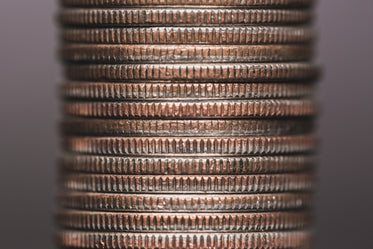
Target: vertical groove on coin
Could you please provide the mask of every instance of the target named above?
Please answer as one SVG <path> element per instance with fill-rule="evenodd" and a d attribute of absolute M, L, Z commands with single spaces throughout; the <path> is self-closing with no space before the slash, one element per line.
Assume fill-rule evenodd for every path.
<path fill-rule="evenodd" d="M 300 24 L 305 23 L 311 20 L 311 13 L 307 10 L 262 9 L 193 9 L 179 8 L 159 9 L 155 8 L 141 9 L 130 8 L 126 9 L 70 9 L 65 8 L 60 11 L 59 19 L 63 25 L 92 26 L 96 27 L 105 26 L 139 26 L 143 27 L 150 26 L 200 26 L 233 25 L 272 24 Z"/>
<path fill-rule="evenodd" d="M 139 248 L 156 249 L 186 249 L 190 248 L 209 249 L 273 249 L 286 249 L 311 248 L 313 236 L 311 232 L 302 230 L 296 231 L 265 232 L 247 233 L 190 233 L 123 233 L 87 232 L 63 230 L 59 232 L 57 240 L 59 245 L 63 247 L 74 248 L 92 248 L 115 249 L 135 249 Z"/>
<path fill-rule="evenodd" d="M 65 174 L 61 176 L 60 182 L 64 189 L 72 191 L 101 192 L 126 193 L 186 193 L 190 194 L 195 193 L 230 193 L 234 194 L 253 193 L 285 192 L 296 191 L 308 191 L 312 190 L 314 177 L 312 173 L 300 173 L 298 174 L 257 175 L 212 176 L 201 176 L 197 175 L 193 176 L 183 176 L 131 175 L 106 175 L 84 174 Z"/>
<path fill-rule="evenodd" d="M 166 100 L 177 99 L 185 99 L 189 100 L 198 99 L 222 99 L 226 100 L 239 99 L 280 98 L 296 98 L 312 96 L 314 91 L 314 84 L 310 83 L 218 83 L 165 83 L 161 82 L 147 83 L 130 83 L 74 82 L 70 81 L 62 85 L 61 90 L 62 96 L 68 99 L 87 99 L 110 100 L 153 100 L 162 99 Z"/>
<path fill-rule="evenodd" d="M 299 43 L 305 43 L 313 41 L 314 37 L 314 33 L 312 29 L 308 27 L 269 27 L 265 26 L 259 27 L 253 26 L 251 27 L 165 27 L 143 28 L 104 28 L 98 29 L 94 28 L 90 29 L 66 29 L 62 30 L 62 37 L 66 42 L 113 44 L 205 44 L 213 44 L 217 45 L 232 44 L 276 44 Z"/>
<path fill-rule="evenodd" d="M 287 173 L 294 172 L 299 172 L 310 169 L 315 165 L 315 160 L 313 156 L 309 155 L 270 156 L 258 157 L 158 157 L 131 157 L 95 156 L 70 154 L 66 154 L 60 161 L 61 170 L 68 172 L 73 172 L 107 174 L 146 175 L 192 175 L 196 174 L 205 175 L 236 175 L 259 174 Z"/>
<path fill-rule="evenodd" d="M 187 195 L 179 194 L 167 195 L 151 194 L 147 195 L 99 193 L 71 192 L 66 192 L 59 195 L 59 204 L 66 208 L 82 210 L 100 211 L 145 212 L 160 212 L 165 211 L 174 213 L 183 212 L 196 212 L 201 213 L 213 211 L 217 213 L 222 212 L 256 212 L 289 210 L 300 209 L 310 207 L 313 199 L 312 193 L 299 193 L 245 194 L 226 195 L 222 194 Z"/>

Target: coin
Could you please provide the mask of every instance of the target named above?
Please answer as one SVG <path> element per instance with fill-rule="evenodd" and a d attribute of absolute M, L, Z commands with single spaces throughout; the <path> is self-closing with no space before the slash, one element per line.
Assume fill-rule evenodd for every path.
<path fill-rule="evenodd" d="M 109 119 L 94 119 L 73 118 L 66 119 L 61 123 L 63 134 L 90 135 L 115 135 L 152 136 L 156 137 L 161 136 L 222 136 L 220 135 L 230 136 L 277 135 L 289 135 L 309 133 L 313 130 L 313 122 L 308 119 L 278 120 L 259 120 L 255 119 L 247 120 L 138 120 L 129 119 L 125 120 Z"/>
<path fill-rule="evenodd" d="M 295 98 L 311 96 L 314 91 L 314 84 L 308 83 L 303 84 L 301 83 L 165 83 L 161 82 L 147 83 L 101 83 L 79 82 L 67 82 L 61 86 L 61 93 L 64 98 L 73 99 L 123 100 L 146 100 L 144 99 L 155 100 L 160 99 L 164 100 L 181 99 L 181 98 L 190 100 L 197 99 L 222 99 L 226 100 L 241 99 L 270 98 Z"/>
<path fill-rule="evenodd" d="M 63 210 L 57 213 L 57 221 L 60 226 L 70 229 L 83 230 L 106 231 L 127 231 L 136 232 L 147 231 L 196 232 L 200 231 L 209 232 L 256 232 L 280 230 L 300 229 L 310 225 L 310 215 L 308 211 L 285 212 L 246 213 L 206 213 L 202 214 L 186 213 L 179 213 L 175 214 L 165 213 L 159 213 L 155 214 L 147 213 L 130 213 L 108 212 L 99 212 L 72 210 Z"/>
<path fill-rule="evenodd" d="M 311 20 L 311 12 L 307 10 L 291 9 L 226 9 L 216 9 L 208 8 L 204 9 L 188 8 L 147 8 L 93 9 L 83 9 L 65 8 L 60 11 L 59 18 L 60 22 L 64 25 L 91 26 L 97 27 L 104 26 L 139 26 L 143 27 L 148 26 L 192 26 L 237 25 L 268 24 L 298 24 L 305 23 Z"/>
<path fill-rule="evenodd" d="M 137 157 L 94 156 L 70 154 L 65 154 L 60 161 L 61 170 L 68 172 L 74 172 L 108 174 L 117 174 L 136 175 L 140 174 L 149 175 L 192 175 L 194 174 L 207 175 L 211 174 L 216 175 L 258 174 L 300 172 L 306 170 L 312 169 L 315 164 L 315 158 L 311 155 L 294 155 L 243 157 L 205 157 L 201 156 L 195 157 Z"/>
<path fill-rule="evenodd" d="M 153 155 L 157 154 L 162 155 L 195 155 L 199 154 L 216 155 L 263 155 L 285 153 L 291 153 L 310 152 L 314 151 L 317 143 L 315 137 L 311 135 L 295 135 L 293 136 L 269 136 L 247 137 L 66 137 L 64 140 L 64 146 L 67 151 L 78 153 L 102 155 Z"/>
<path fill-rule="evenodd" d="M 285 81 L 315 79 L 318 75 L 318 67 L 310 63 L 273 63 L 269 64 L 257 63 L 251 63 L 247 64 L 241 63 L 232 64 L 224 63 L 198 64 L 193 64 L 92 64 L 84 65 L 70 64 L 66 65 L 66 75 L 70 80 L 115 81 L 137 80 L 146 81 L 195 81 L 220 82 L 218 81 L 231 82 L 243 81 L 248 82 L 274 81 L 285 80 Z"/>
<path fill-rule="evenodd" d="M 200 193 L 206 194 L 207 193 L 221 194 L 225 193 L 236 194 L 263 193 L 299 191 L 311 191 L 313 187 L 314 176 L 310 173 L 258 175 L 211 175 L 207 176 L 195 175 L 186 176 L 172 175 L 163 176 L 155 175 L 110 175 L 71 173 L 73 174 L 63 174 L 60 179 L 61 185 L 66 191 L 105 192 L 118 193 L 154 193 L 158 194 L 163 193 L 181 193 L 185 194 Z"/>
<path fill-rule="evenodd" d="M 69 101 L 64 103 L 64 113 L 67 115 L 84 117 L 119 118 L 191 118 L 195 119 L 202 118 L 226 118 L 275 117 L 298 117 L 311 116 L 317 114 L 318 110 L 317 104 L 313 101 L 308 99 L 302 100 L 295 99 L 291 100 L 286 99 L 284 100 L 258 100 L 236 101 L 191 101 L 185 102 L 173 101 L 165 102 L 161 101 L 147 102 L 142 101 L 134 102 L 85 102 Z"/>
<path fill-rule="evenodd" d="M 314 33 L 312 29 L 307 26 L 303 27 L 298 26 L 294 27 L 290 26 L 283 27 L 255 26 L 244 27 L 159 27 L 137 28 L 93 28 L 89 29 L 67 28 L 62 30 L 62 37 L 63 41 L 82 43 L 107 44 L 184 44 L 192 45 L 193 44 L 213 44 L 217 45 L 238 44 L 245 45 L 252 44 L 276 44 L 299 43 L 304 43 L 313 41 L 314 37 Z"/>
<path fill-rule="evenodd" d="M 201 215 L 205 212 L 230 212 L 241 211 L 246 213 L 251 212 L 289 210 L 299 209 L 309 207 L 313 198 L 311 193 L 284 193 L 262 194 L 237 194 L 233 195 L 227 194 L 215 194 L 193 195 L 175 194 L 171 195 L 153 194 L 144 194 L 140 195 L 132 194 L 91 193 L 78 192 L 64 193 L 59 195 L 59 204 L 66 208 L 71 208 L 80 210 L 103 211 L 111 211 L 138 212 L 143 211 L 158 212 L 165 211 L 175 213 L 186 211 L 191 212 L 197 212 Z"/>
<path fill-rule="evenodd" d="M 311 53 L 311 49 L 309 45 L 254 45 L 250 46 L 240 45 L 227 45 L 223 46 L 209 45 L 104 45 L 82 44 L 67 44 L 62 47 L 61 54 L 62 58 L 67 61 L 76 62 L 109 63 L 129 63 L 152 62 L 221 62 L 253 62 L 276 61 L 295 61 L 310 58 Z"/>
<path fill-rule="evenodd" d="M 226 249 L 258 249 L 273 249 L 296 248 L 311 248 L 313 236 L 311 232 L 306 230 L 294 231 L 261 232 L 249 233 L 205 233 L 201 232 L 193 233 L 156 233 L 152 232 L 140 233 L 124 233 L 90 232 L 74 231 L 64 230 L 58 233 L 57 239 L 59 246 L 67 248 L 93 248 L 116 249 L 140 248 L 155 249 L 179 249 L 194 248 L 209 249 L 213 248 Z"/>
<path fill-rule="evenodd" d="M 287 7 L 302 7 L 310 6 L 315 0 L 252 0 L 243 0 L 239 1 L 233 0 L 60 0 L 61 4 L 65 6 L 85 6 L 89 7 L 96 6 L 105 7 L 120 6 L 124 7 L 129 6 L 129 7 L 136 6 L 152 7 L 165 6 L 169 7 L 176 6 L 196 6 L 200 8 L 205 8 L 205 6 L 238 7 L 278 7 L 282 6 Z"/>
<path fill-rule="evenodd" d="M 61 169 L 64 171 L 107 174 L 119 174 L 136 175 L 140 174 L 149 175 L 191 175 L 195 174 L 206 175 L 212 174 L 217 175 L 225 175 L 252 174 L 298 172 L 313 168 L 315 161 L 314 157 L 310 155 L 272 156 L 242 157 L 204 157 L 202 156 L 196 157 L 135 157 L 91 156 L 85 155 L 66 154 L 60 161 Z"/>

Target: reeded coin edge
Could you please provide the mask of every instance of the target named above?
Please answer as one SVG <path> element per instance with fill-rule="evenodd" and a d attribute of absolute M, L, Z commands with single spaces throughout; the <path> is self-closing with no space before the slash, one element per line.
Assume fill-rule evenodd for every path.
<path fill-rule="evenodd" d="M 166 213 L 151 214 L 147 213 L 128 213 L 87 211 L 67 210 L 60 210 L 56 216 L 57 221 L 60 226 L 65 228 L 72 229 L 100 231 L 159 231 L 169 231 L 173 232 L 178 231 L 218 231 L 231 231 L 242 232 L 255 231 L 259 232 L 264 231 L 268 231 L 298 229 L 304 228 L 310 225 L 310 212 L 304 211 L 273 212 L 259 213 L 250 213 L 246 214 L 240 213 L 233 213 L 216 214 L 206 213 L 202 214 L 182 213 L 178 213 L 174 214 Z"/>
<path fill-rule="evenodd" d="M 216 83 L 164 83 L 160 82 L 148 83 L 108 83 L 76 82 L 67 82 L 60 87 L 61 95 L 66 99 L 81 99 L 134 100 L 173 100 L 177 99 L 192 100 L 218 100 L 220 99 L 225 101 L 230 100 L 255 99 L 264 98 L 262 99 L 277 98 L 294 98 L 305 97 L 313 95 L 315 85 L 310 83 Z"/>
<path fill-rule="evenodd" d="M 318 106 L 315 101 L 308 99 L 273 99 L 269 100 L 259 100 L 215 101 L 175 101 L 165 102 L 159 101 L 147 102 L 143 101 L 123 102 L 88 102 L 66 101 L 63 108 L 65 114 L 69 116 L 84 117 L 127 118 L 191 118 L 195 119 L 204 118 L 237 118 L 260 117 L 288 117 L 313 116 L 317 114 L 318 110 Z"/>
<path fill-rule="evenodd" d="M 213 28 L 201 27 L 196 28 L 180 27 L 135 28 L 129 28 L 121 29 L 117 28 L 85 29 L 62 29 L 62 39 L 66 41 L 83 43 L 108 44 L 212 44 L 218 45 L 231 44 L 278 44 L 311 42 L 314 38 L 314 31 L 308 27 L 271 27 L 261 26 L 257 27 L 217 27 Z"/>
<path fill-rule="evenodd" d="M 115 45 L 103 44 L 99 45 L 83 44 L 77 44 L 64 44 L 60 51 L 61 58 L 68 62 L 116 63 L 124 63 L 163 62 L 167 63 L 174 62 L 178 62 L 182 63 L 189 62 L 212 62 L 216 63 L 227 62 L 265 62 L 296 61 L 310 59 L 312 54 L 312 50 L 310 44 L 286 45 L 254 45 L 250 46 L 236 45 L 223 45 L 219 46 L 213 45 L 149 45 L 140 44 L 136 45 L 129 44 Z"/>
<path fill-rule="evenodd" d="M 272 173 L 282 173 L 297 172 L 312 169 L 315 162 L 314 156 L 310 155 L 271 156 L 243 157 L 169 157 L 165 158 L 157 157 L 124 157 L 102 156 L 94 156 L 70 154 L 65 154 L 60 160 L 60 164 L 61 170 L 68 172 L 79 172 L 109 174 L 137 174 L 152 175 L 156 174 L 173 175 L 191 175 L 195 174 L 208 175 L 225 175 L 249 174 Z"/>
<path fill-rule="evenodd" d="M 216 176 L 210 175 L 206 176 L 194 175 L 187 176 L 171 175 L 164 176 L 144 175 L 108 175 L 86 174 L 61 174 L 60 183 L 64 190 L 69 191 L 103 192 L 124 193 L 213 193 L 268 193 L 298 191 L 311 191 L 313 187 L 314 173 L 300 173 L 298 174 L 259 175 L 233 175 L 229 176 L 223 175 Z"/>
<path fill-rule="evenodd" d="M 191 154 L 196 155 L 200 154 L 221 155 L 256 155 L 284 153 L 311 152 L 316 148 L 317 140 L 314 135 L 309 134 L 304 135 L 280 136 L 244 137 L 227 137 L 223 138 L 209 137 L 158 137 L 108 137 L 65 137 L 64 142 L 64 147 L 67 151 L 80 153 L 110 155 L 152 155 Z"/>
<path fill-rule="evenodd" d="M 264 0 L 266 1 L 250 0 L 239 1 L 233 0 L 217 0 L 213 1 L 209 0 L 199 0 L 198 2 L 194 0 L 130 0 L 94 0 L 96 1 L 88 0 L 60 0 L 60 3 L 64 6 L 87 6 L 85 7 L 94 6 L 99 6 L 103 7 L 114 6 L 123 6 L 121 7 L 130 6 L 141 6 L 145 7 L 166 6 L 168 7 L 173 6 L 196 6 L 200 8 L 204 8 L 206 6 L 211 7 L 213 6 L 220 7 L 281 7 L 279 6 L 288 7 L 305 7 L 309 6 L 313 4 L 314 0 Z"/>
<path fill-rule="evenodd" d="M 175 213 L 182 212 L 201 213 L 212 212 L 216 213 L 225 212 L 256 212 L 281 211 L 303 209 L 311 206 L 313 198 L 312 192 L 296 193 L 260 194 L 235 194 L 234 196 L 222 194 L 215 195 L 211 194 L 197 195 L 164 195 L 155 193 L 150 195 L 144 194 L 143 195 L 135 194 L 87 193 L 83 192 L 64 192 L 59 194 L 58 199 L 60 206 L 71 209 L 95 211 L 114 211 L 137 212 L 164 212 Z"/>
<path fill-rule="evenodd" d="M 306 230 L 279 232 L 234 233 L 178 233 L 109 233 L 87 232 L 71 231 L 65 230 L 58 233 L 58 244 L 62 246 L 80 248 L 105 248 L 116 249 L 143 248 L 156 249 L 160 248 L 167 249 L 185 249 L 190 247 L 197 248 L 217 248 L 226 249 L 235 248 L 239 249 L 250 248 L 260 249 L 291 248 L 297 248 L 311 246 L 313 237 L 312 232 Z"/>
<path fill-rule="evenodd" d="M 127 120 L 107 119 L 94 119 L 72 118 L 67 118 L 60 123 L 61 130 L 64 134 L 81 135 L 108 135 L 127 136 L 171 136 L 212 136 L 231 135 L 235 136 L 280 135 L 289 135 L 306 134 L 312 132 L 313 128 L 313 124 L 312 120 L 305 119 L 283 120 L 261 120 L 257 119 L 251 120 L 135 120 L 131 119 Z"/>
<path fill-rule="evenodd" d="M 232 9 L 214 9 L 210 8 L 206 9 L 196 8 L 192 9 L 182 8 L 166 8 L 168 9 L 147 8 L 93 9 L 86 9 L 62 8 L 59 13 L 59 22 L 64 25 L 91 26 L 98 27 L 102 26 L 106 27 L 127 25 L 144 27 L 149 26 L 212 26 L 217 25 L 221 26 L 226 25 L 248 25 L 253 24 L 257 25 L 266 24 L 303 24 L 309 22 L 312 16 L 311 11 L 300 9 Z"/>
<path fill-rule="evenodd" d="M 309 80 L 314 79 L 318 76 L 319 70 L 318 66 L 312 63 L 301 62 L 297 63 L 228 63 L 216 63 L 194 64 L 97 64 L 82 65 L 70 64 L 66 65 L 66 76 L 71 80 L 113 81 L 132 80 L 166 80 L 180 81 L 187 80 L 192 81 L 196 80 L 207 81 L 243 81 L 254 82 L 266 80 Z"/>

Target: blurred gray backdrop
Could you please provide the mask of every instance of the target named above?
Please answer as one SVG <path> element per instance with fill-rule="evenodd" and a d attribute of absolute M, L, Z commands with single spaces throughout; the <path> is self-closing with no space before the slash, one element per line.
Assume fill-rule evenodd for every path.
<path fill-rule="evenodd" d="M 1 249 L 42 249 L 53 248 L 53 223 L 52 214 L 54 207 L 56 172 L 56 159 L 58 152 L 57 124 L 59 109 L 57 91 L 57 86 L 61 81 L 60 67 L 56 59 L 56 48 L 57 28 L 54 21 L 57 5 L 55 0 L 0 0 L 0 84 L 1 132 L 0 227 Z M 332 249 L 373 248 L 373 240 L 371 236 L 373 221 L 373 147 L 372 143 L 373 115 L 373 51 L 373 0 L 319 0 L 317 11 L 317 22 L 320 32 L 318 47 L 318 59 L 324 65 L 325 71 L 323 78 L 319 85 L 319 97 L 323 105 L 323 113 L 319 120 L 320 132 L 322 140 L 319 174 L 319 185 L 316 210 L 317 249 Z"/>

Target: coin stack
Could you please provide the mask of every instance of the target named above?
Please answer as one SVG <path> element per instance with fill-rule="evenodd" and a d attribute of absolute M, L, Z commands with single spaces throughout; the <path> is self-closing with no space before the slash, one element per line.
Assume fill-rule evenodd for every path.
<path fill-rule="evenodd" d="M 311 26 L 313 0 L 62 0 L 59 16 L 62 28 L 61 56 L 65 64 L 67 81 L 61 87 L 64 117 L 62 125 L 64 153 L 61 160 L 59 204 L 61 208 L 57 215 L 59 227 L 58 242 L 60 248 L 163 249 L 212 248 L 219 249 L 304 249 L 312 247 L 312 221 L 310 212 L 314 179 L 313 168 L 315 164 L 313 155 L 317 143 L 313 133 L 313 118 L 317 112 L 317 106 L 312 97 L 319 69 L 312 62 L 314 32 Z"/>

